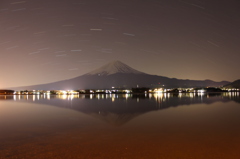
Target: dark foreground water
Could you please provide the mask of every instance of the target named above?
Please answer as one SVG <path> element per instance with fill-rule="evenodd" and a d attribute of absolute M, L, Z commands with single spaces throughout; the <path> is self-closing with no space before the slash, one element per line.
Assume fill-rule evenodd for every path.
<path fill-rule="evenodd" d="M 240 159 L 240 98 L 239 93 L 225 93 L 223 94 L 170 94 L 136 95 L 90 95 L 68 96 L 51 96 L 47 95 L 37 96 L 32 95 L 24 96 L 19 95 L 13 96 L 0 96 L 0 159 L 11 158 L 39 159 L 54 158 L 104 158 L 114 158 L 119 159 L 123 158 L 132 159 L 137 158 L 182 159 Z"/>

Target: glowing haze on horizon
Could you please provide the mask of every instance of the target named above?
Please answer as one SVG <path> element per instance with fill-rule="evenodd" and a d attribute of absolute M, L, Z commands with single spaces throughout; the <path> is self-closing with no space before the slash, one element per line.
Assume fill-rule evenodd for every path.
<path fill-rule="evenodd" d="M 239 11 L 240 2 L 235 0 L 223 0 L 219 1 L 215 0 L 210 1 L 204 0 L 131 0 L 126 1 L 106 0 L 1 0 L 0 5 L 0 65 L 1 71 L 0 88 L 38 84 L 52 82 L 71 78 L 82 75 L 100 67 L 105 64 L 115 60 L 119 60 L 137 70 L 150 74 L 165 76 L 173 78 L 185 79 L 202 80 L 209 79 L 217 81 L 227 80 L 231 82 L 240 78 L 239 70 L 240 48 L 239 42 L 240 36 L 240 9 Z"/>

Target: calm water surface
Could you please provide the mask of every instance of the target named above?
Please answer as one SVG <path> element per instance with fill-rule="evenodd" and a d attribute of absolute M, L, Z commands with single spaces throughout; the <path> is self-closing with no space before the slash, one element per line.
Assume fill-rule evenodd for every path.
<path fill-rule="evenodd" d="M 0 159 L 11 158 L 99 158 L 148 158 L 171 159 L 175 158 L 194 159 L 202 158 L 231 159 L 240 159 L 240 97 L 239 93 L 224 93 L 222 94 L 160 94 L 138 95 L 88 95 L 70 96 L 28 95 L 0 96 Z"/>

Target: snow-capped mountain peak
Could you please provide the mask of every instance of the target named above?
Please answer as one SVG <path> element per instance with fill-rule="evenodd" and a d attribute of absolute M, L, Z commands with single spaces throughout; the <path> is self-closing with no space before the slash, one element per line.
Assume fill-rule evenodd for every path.
<path fill-rule="evenodd" d="M 145 73 L 138 71 L 123 63 L 119 61 L 115 61 L 111 62 L 101 67 L 100 68 L 90 72 L 85 75 L 109 75 L 119 73 L 136 74 L 145 74 Z"/>

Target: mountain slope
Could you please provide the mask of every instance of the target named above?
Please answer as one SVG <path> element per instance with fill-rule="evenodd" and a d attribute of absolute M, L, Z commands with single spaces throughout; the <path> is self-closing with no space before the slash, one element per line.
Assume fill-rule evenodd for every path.
<path fill-rule="evenodd" d="M 136 87 L 145 87 L 154 88 L 158 87 L 171 88 L 176 88 L 180 87 L 184 88 L 195 87 L 216 87 L 225 85 L 231 83 L 226 81 L 219 82 L 215 82 L 210 80 L 185 80 L 173 78 L 163 77 L 165 76 L 150 75 L 136 70 L 119 61 L 115 61 L 100 67 L 100 68 L 86 74 L 70 79 L 51 83 L 24 87 L 12 88 L 10 89 L 19 90 L 67 90 L 90 89 L 109 89 L 113 87 L 118 88 L 128 88 L 130 89 Z"/>
<path fill-rule="evenodd" d="M 231 83 L 224 86 L 226 88 L 240 88 L 240 79 L 238 80 L 237 80 Z"/>
<path fill-rule="evenodd" d="M 87 75 L 100 75 L 98 76 L 106 75 L 110 75 L 118 73 L 122 73 L 139 74 L 145 74 L 145 73 L 138 71 L 119 61 L 114 61 L 112 62 L 111 62 L 101 67 L 100 68 L 86 74 Z"/>

